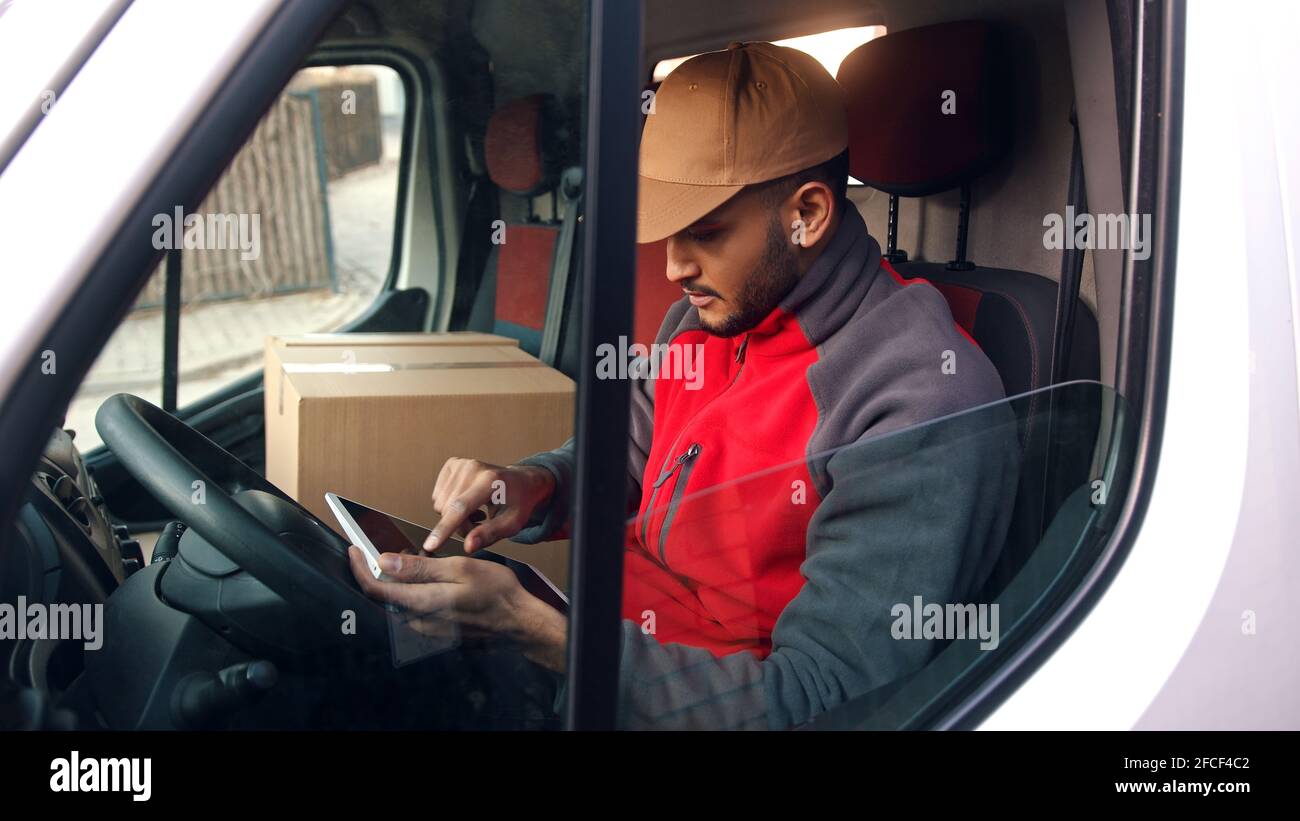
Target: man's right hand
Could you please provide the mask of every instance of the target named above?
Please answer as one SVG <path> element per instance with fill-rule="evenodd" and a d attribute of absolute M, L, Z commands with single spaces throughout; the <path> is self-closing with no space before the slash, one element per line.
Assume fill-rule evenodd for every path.
<path fill-rule="evenodd" d="M 466 553 L 471 553 L 515 534 L 523 529 L 538 506 L 550 499 L 555 487 L 555 476 L 546 468 L 531 466 L 499 466 L 472 459 L 451 458 L 441 467 L 432 496 L 433 506 L 442 517 L 422 546 L 426 552 L 435 552 L 455 533 L 468 529 L 464 540 Z M 471 517 L 484 506 L 488 511 L 488 517 L 470 529 Z"/>

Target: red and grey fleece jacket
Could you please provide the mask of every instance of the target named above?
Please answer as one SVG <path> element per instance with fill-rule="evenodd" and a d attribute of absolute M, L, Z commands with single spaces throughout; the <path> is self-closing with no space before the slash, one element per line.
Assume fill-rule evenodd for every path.
<path fill-rule="evenodd" d="M 624 727 L 780 728 L 795 724 L 921 667 L 937 648 L 932 642 L 896 638 L 894 607 L 913 603 L 964 604 L 984 580 L 1005 538 L 1017 483 L 1020 453 L 1015 424 L 996 370 L 971 339 L 957 327 L 942 294 L 922 280 L 903 281 L 885 260 L 856 209 L 850 205 L 829 245 L 776 309 L 746 334 L 727 339 L 703 331 L 697 311 L 684 299 L 670 307 L 655 343 L 672 352 L 655 367 L 636 369 L 630 430 L 629 520 L 624 559 L 621 707 Z M 557 492 L 515 540 L 528 543 L 566 534 L 574 456 L 572 443 L 521 461 L 553 471 Z"/>

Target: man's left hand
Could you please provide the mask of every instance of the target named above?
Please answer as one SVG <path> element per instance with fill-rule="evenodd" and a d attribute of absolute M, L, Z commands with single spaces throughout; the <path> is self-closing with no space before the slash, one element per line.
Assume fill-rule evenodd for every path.
<path fill-rule="evenodd" d="M 359 548 L 352 546 L 348 550 L 352 571 L 363 592 L 374 600 L 396 605 L 406 611 L 411 628 L 430 635 L 446 635 L 453 624 L 463 636 L 492 638 L 518 645 L 528 658 L 553 670 L 563 670 L 567 623 L 565 617 L 523 589 L 513 571 L 493 561 L 458 556 L 432 557 L 411 554 L 383 553 L 378 561 L 387 580 L 375 580 Z"/>

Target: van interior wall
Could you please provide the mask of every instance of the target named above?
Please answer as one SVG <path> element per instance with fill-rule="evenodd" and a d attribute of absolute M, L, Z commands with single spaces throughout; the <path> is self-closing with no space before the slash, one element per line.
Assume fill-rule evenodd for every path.
<path fill-rule="evenodd" d="M 887 0 L 881 4 L 888 33 L 925 25 L 963 19 L 989 20 L 1001 24 L 1011 45 L 1016 119 L 1011 148 L 1004 159 L 972 183 L 967 258 L 982 266 L 1023 270 L 1059 281 L 1062 251 L 1044 248 L 1044 216 L 1065 211 L 1073 138 L 1069 117 L 1073 90 L 1063 5 L 1041 0 L 975 0 L 957 3 L 946 0 Z M 897 243 L 913 260 L 947 262 L 955 256 L 960 191 L 954 190 L 923 198 L 901 198 Z M 887 219 L 888 195 L 870 188 L 853 188 L 850 193 L 872 232 L 883 241 Z M 1097 301 L 1091 254 L 1086 254 L 1080 289 L 1082 299 L 1095 313 Z"/>

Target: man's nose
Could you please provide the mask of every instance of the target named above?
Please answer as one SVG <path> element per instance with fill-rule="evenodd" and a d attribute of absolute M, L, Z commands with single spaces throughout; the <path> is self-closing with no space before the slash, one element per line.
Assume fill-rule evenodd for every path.
<path fill-rule="evenodd" d="M 697 261 L 686 251 L 685 243 L 680 242 L 676 236 L 668 237 L 666 254 L 667 262 L 666 276 L 668 280 L 674 284 L 695 279 L 703 273 Z"/>

